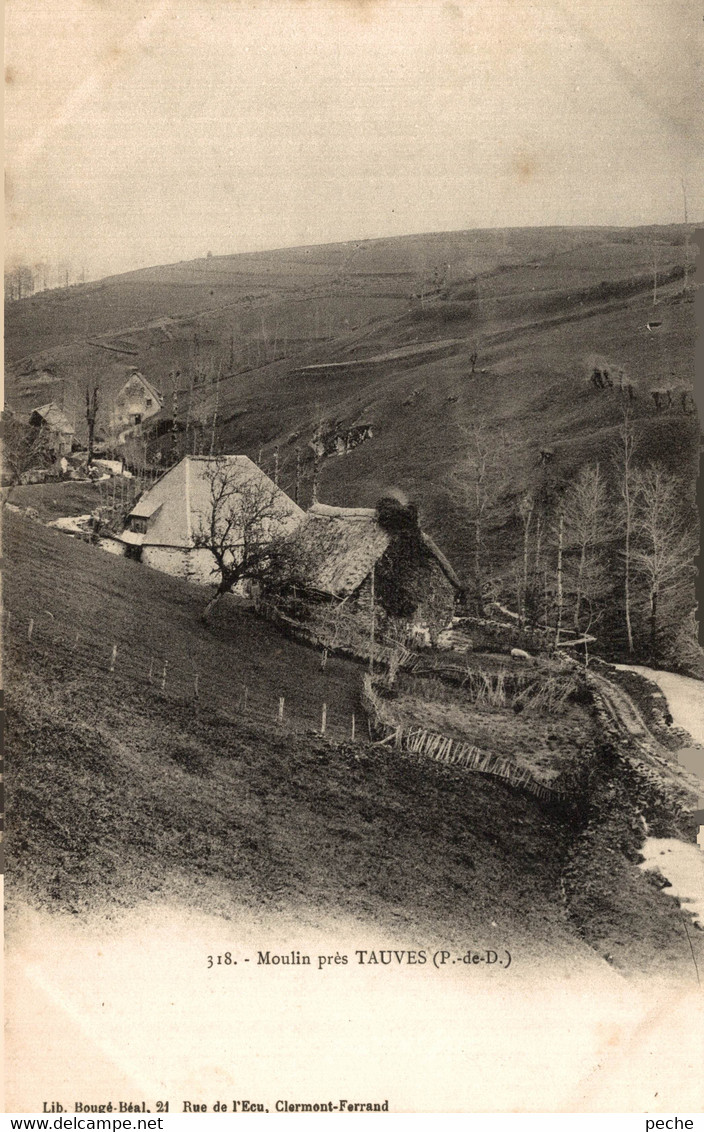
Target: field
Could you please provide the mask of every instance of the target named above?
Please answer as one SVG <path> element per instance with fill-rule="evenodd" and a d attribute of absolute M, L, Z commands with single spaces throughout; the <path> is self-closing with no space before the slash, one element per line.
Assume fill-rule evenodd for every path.
<path fill-rule="evenodd" d="M 15 486 L 8 493 L 8 502 L 22 509 L 33 508 L 43 522 L 66 516 L 89 514 L 101 503 L 99 483 L 84 481 L 58 481 L 41 484 Z"/>
<path fill-rule="evenodd" d="M 569 677 L 562 676 L 566 701 L 550 706 L 543 702 L 530 703 L 530 692 L 503 695 L 504 673 L 500 670 L 493 679 L 487 678 L 488 696 L 477 696 L 471 687 L 453 688 L 436 681 L 414 681 L 407 677 L 402 678 L 394 698 L 388 701 L 387 707 L 405 727 L 418 727 L 466 742 L 504 758 L 527 770 L 541 782 L 550 783 L 571 770 L 573 762 L 593 756 L 593 730 L 588 711 L 569 697 Z M 532 674 L 534 687 L 545 687 L 547 673 L 537 670 Z M 482 686 L 485 669 L 480 656 L 474 663 L 479 672 Z"/>

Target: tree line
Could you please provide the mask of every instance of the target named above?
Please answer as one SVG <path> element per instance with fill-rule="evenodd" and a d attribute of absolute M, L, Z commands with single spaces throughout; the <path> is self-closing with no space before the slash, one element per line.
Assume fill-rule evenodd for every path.
<path fill-rule="evenodd" d="M 69 287 L 73 284 L 85 282 L 85 269 L 78 271 L 65 260 L 52 265 L 48 261 L 42 260 L 30 265 L 19 261 L 4 271 L 4 292 L 6 301 L 16 301 L 30 296 L 39 291 L 55 288 Z"/>
<path fill-rule="evenodd" d="M 490 600 L 499 600 L 516 612 L 523 631 L 550 628 L 559 642 L 567 633 L 598 638 L 600 651 L 653 663 L 681 664 L 684 655 L 701 657 L 696 640 L 694 577 L 698 535 L 694 498 L 688 498 L 681 478 L 647 457 L 629 406 L 624 406 L 616 435 L 603 460 L 584 463 L 570 481 L 561 484 L 550 468 L 543 467 L 536 483 L 516 496 L 510 493 L 506 453 L 481 423 L 474 426 L 467 436 L 466 456 L 456 476 L 469 526 L 473 582 L 469 602 L 481 615 Z M 500 527 L 516 533 L 508 569 L 493 571 L 489 544 L 492 532 Z"/>

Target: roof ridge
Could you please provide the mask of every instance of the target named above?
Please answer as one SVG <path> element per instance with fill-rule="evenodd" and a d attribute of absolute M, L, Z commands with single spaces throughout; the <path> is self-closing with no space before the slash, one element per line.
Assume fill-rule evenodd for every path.
<path fill-rule="evenodd" d="M 255 463 L 252 459 L 244 454 L 229 454 L 207 455 L 186 454 L 184 458 L 188 460 L 214 461 L 226 459 L 228 460 L 239 459 L 246 459 L 253 463 Z"/>
<path fill-rule="evenodd" d="M 348 508 L 317 503 L 311 505 L 307 513 L 310 516 L 314 518 L 341 518 L 351 520 L 363 520 L 376 519 L 377 513 L 375 508 Z"/>
<path fill-rule="evenodd" d="M 165 400 L 164 395 L 154 382 L 149 378 L 137 367 L 135 367 L 129 377 L 128 382 L 134 377 L 138 377 L 151 393 L 156 396 L 163 406 Z"/>

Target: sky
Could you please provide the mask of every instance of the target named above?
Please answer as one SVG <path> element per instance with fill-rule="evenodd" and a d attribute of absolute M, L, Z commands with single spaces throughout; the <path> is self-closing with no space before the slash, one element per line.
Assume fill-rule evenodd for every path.
<path fill-rule="evenodd" d="M 633 225 L 682 221 L 684 183 L 690 221 L 704 218 L 704 117 L 701 113 L 704 20 L 696 0 L 326 0 L 6 0 L 6 259 L 48 260 L 54 273 L 64 260 L 88 278 L 206 255 L 421 232 L 491 227 L 588 224 Z"/>

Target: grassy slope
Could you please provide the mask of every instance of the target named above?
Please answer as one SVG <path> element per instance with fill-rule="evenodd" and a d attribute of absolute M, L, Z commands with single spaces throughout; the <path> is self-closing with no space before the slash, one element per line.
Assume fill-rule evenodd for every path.
<path fill-rule="evenodd" d="M 80 912 L 96 906 L 172 897 L 227 913 L 237 906 L 291 910 L 315 918 L 316 910 L 364 918 L 402 938 L 424 933 L 459 944 L 495 943 L 498 936 L 522 954 L 584 954 L 581 935 L 625 969 L 653 965 L 690 976 L 679 909 L 622 857 L 613 858 L 614 883 L 609 892 L 618 914 L 601 912 L 598 933 L 589 932 L 590 894 L 584 894 L 583 923 L 572 929 L 560 899 L 560 873 L 572 831 L 559 815 L 498 782 L 385 751 L 282 730 L 232 710 L 212 710 L 210 688 L 235 687 L 245 671 L 251 683 L 269 681 L 272 707 L 279 689 L 316 707 L 322 694 L 348 711 L 356 705 L 360 672 L 354 665 L 332 660 L 322 674 L 317 656 L 233 607 L 207 632 L 197 621 L 203 591 L 110 555 L 10 514 L 6 517 L 7 603 L 14 616 L 8 649 L 10 728 L 8 853 L 14 894 Z M 195 710 L 191 691 L 171 679 L 165 696 L 121 659 L 143 644 L 179 659 L 195 658 L 205 691 L 200 712 Z M 81 633 L 81 647 L 69 653 L 61 643 L 66 624 Z M 105 670 L 110 640 L 119 641 L 118 665 L 112 677 Z M 25 639 L 28 616 L 38 621 L 32 644 Z M 40 616 L 47 608 L 55 614 L 51 625 Z"/>
<path fill-rule="evenodd" d="M 44 522 L 65 516 L 89 514 L 101 504 L 100 488 L 97 482 L 67 480 L 40 484 L 15 486 L 7 491 L 7 501 L 20 508 L 30 507 L 37 511 L 40 519 Z"/>
<path fill-rule="evenodd" d="M 35 368 L 50 358 L 57 365 L 54 386 L 41 386 L 41 399 L 62 393 L 80 431 L 84 383 L 99 380 L 105 406 L 134 363 L 169 393 L 171 371 L 187 372 L 222 357 L 228 373 L 230 340 L 234 335 L 234 377 L 223 377 L 218 392 L 218 446 L 257 457 L 262 445 L 266 468 L 272 465 L 274 444 L 279 444 L 283 487 L 293 489 L 296 442 L 308 457 L 307 442 L 320 415 L 345 422 L 372 421 L 375 435 L 344 459 L 331 458 L 323 464 L 319 491 L 327 502 L 366 505 L 393 485 L 418 500 L 427 527 L 441 542 L 460 572 L 468 572 L 470 558 L 461 473 L 468 426 L 483 418 L 504 453 L 510 496 L 539 478 L 538 451 L 545 443 L 556 450 L 552 475 L 563 480 L 584 460 L 607 459 L 621 409 L 616 391 L 598 392 L 586 384 L 589 357 L 598 353 L 623 365 L 640 387 L 636 410 L 642 452 L 664 460 L 693 484 L 698 430 L 696 419 L 673 410 L 657 416 L 648 386 L 672 378 L 691 384 L 695 335 L 693 304 L 680 302 L 678 283 L 662 287 L 661 328 L 653 334 L 645 326 L 653 311 L 648 272 L 655 242 L 662 272 L 682 263 L 682 227 L 658 229 L 545 229 L 437 234 L 204 260 L 141 271 L 62 292 L 50 292 L 8 307 L 8 359 L 32 356 Z M 305 364 L 371 355 L 411 343 L 458 337 L 466 343 L 450 358 L 418 358 L 412 368 L 378 367 L 338 373 L 300 373 Z M 10 401 L 26 408 L 40 397 L 26 362 L 9 368 L 8 386 Z M 412 300 L 437 266 L 446 271 L 444 299 Z M 513 550 L 513 528 L 509 521 L 497 528 L 489 549 L 498 562 Z M 116 354 L 87 345 L 85 339 L 101 332 L 136 350 L 136 355 Z M 470 378 L 468 356 L 478 339 L 482 372 Z M 213 414 L 213 388 L 203 394 L 197 411 Z M 617 291 L 600 296 L 594 289 L 605 280 Z M 639 292 L 617 287 L 632 279 L 641 280 Z M 402 404 L 415 389 L 420 392 L 412 406 Z M 178 409 L 185 414 L 186 395 L 182 393 Z"/>
<path fill-rule="evenodd" d="M 322 674 L 316 654 L 279 636 L 266 625 L 231 608 L 212 633 L 201 628 L 195 617 L 202 596 L 193 588 L 11 516 L 7 522 L 8 570 L 7 599 L 15 628 L 8 651 L 11 725 L 9 853 L 16 882 L 35 899 L 50 898 L 78 910 L 103 901 L 128 902 L 166 889 L 174 875 L 187 875 L 187 899 L 199 902 L 199 885 L 218 881 L 236 904 L 316 907 L 370 917 L 387 927 L 447 931 L 459 941 L 469 923 L 474 939 L 491 937 L 493 919 L 509 939 L 534 947 L 571 946 L 558 899 L 559 860 L 566 831 L 534 801 L 502 786 L 359 745 L 334 746 L 325 738 L 292 734 L 206 709 L 195 714 L 192 701 L 124 676 L 120 663 L 113 678 L 37 634 L 30 646 L 23 631 L 29 612 L 51 607 L 58 621 L 71 620 L 99 647 L 115 636 L 121 641 L 158 639 L 175 655 L 198 654 L 203 688 L 229 670 L 235 680 L 243 669 L 299 696 L 355 705 L 361 676 L 356 666 L 333 660 Z"/>
<path fill-rule="evenodd" d="M 284 696 L 292 716 L 319 721 L 322 702 L 328 703 L 330 725 L 349 726 L 349 718 L 358 705 L 361 671 L 354 663 L 332 657 L 322 671 L 319 655 L 284 637 L 270 625 L 232 603 L 220 609 L 212 627 L 206 627 L 199 619 L 210 591 L 175 579 L 10 514 L 5 519 L 5 551 L 10 563 L 5 584 L 5 602 L 18 626 L 34 616 L 38 641 L 48 643 L 55 636 L 60 654 L 67 643 L 73 649 L 76 632 L 80 634 L 77 651 L 101 681 L 113 643 L 118 647 L 117 671 L 126 670 L 145 683 L 152 656 L 156 673 L 167 660 L 169 687 L 191 694 L 196 671 L 206 704 L 208 687 L 223 706 L 236 705 L 246 684 L 249 702 L 274 720 L 279 696 Z"/>

